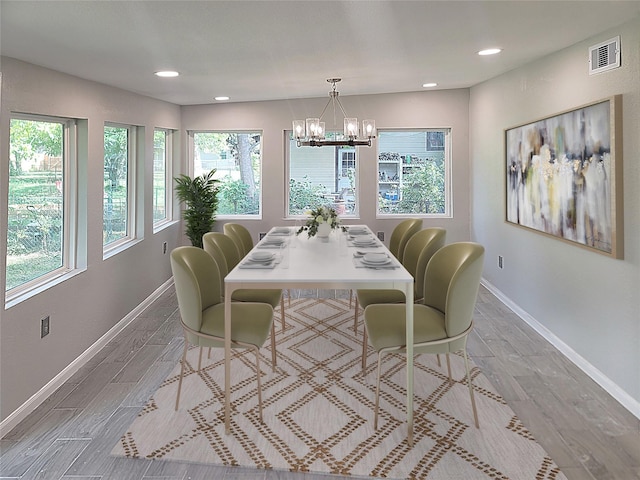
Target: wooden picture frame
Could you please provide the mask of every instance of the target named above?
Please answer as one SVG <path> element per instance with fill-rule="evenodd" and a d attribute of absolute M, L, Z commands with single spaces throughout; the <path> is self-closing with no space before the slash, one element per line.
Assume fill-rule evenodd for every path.
<path fill-rule="evenodd" d="M 506 189 L 506 222 L 554 237 L 614 258 L 623 258 L 622 182 L 617 182 L 617 177 L 622 178 L 622 96 L 618 95 L 506 130 L 505 131 Z"/>

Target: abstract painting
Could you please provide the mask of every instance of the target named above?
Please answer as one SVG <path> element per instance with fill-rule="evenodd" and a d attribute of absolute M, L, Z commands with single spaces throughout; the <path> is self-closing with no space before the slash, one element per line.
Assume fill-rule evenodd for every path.
<path fill-rule="evenodd" d="M 621 95 L 617 96 L 526 124 L 505 130 L 506 174 L 506 218 L 508 222 L 559 238 L 616 258 L 622 258 L 622 240 L 621 185 L 616 189 L 616 175 L 621 176 L 621 136 L 615 133 L 621 126 Z"/>

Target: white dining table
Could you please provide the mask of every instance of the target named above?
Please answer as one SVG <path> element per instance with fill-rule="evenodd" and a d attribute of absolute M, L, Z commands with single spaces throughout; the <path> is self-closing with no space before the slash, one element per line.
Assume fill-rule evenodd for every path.
<path fill-rule="evenodd" d="M 384 244 L 376 239 L 377 245 L 373 247 L 358 247 L 353 244 L 350 236 L 339 229 L 333 230 L 327 241 L 317 237 L 308 238 L 306 231 L 296 235 L 296 227 L 289 227 L 289 233 L 281 227 L 274 227 L 225 278 L 225 432 L 230 434 L 231 403 L 230 399 L 231 383 L 231 370 L 230 305 L 233 292 L 240 289 L 376 289 L 396 289 L 403 292 L 406 300 L 407 348 L 407 420 L 409 445 L 413 445 L 413 322 L 414 280 L 411 274 L 394 258 L 395 268 L 366 268 L 353 257 L 356 251 L 384 252 L 393 257 Z M 275 238 L 279 238 L 285 241 L 285 248 L 273 248 L 277 260 L 271 268 L 246 268 L 250 265 L 242 263 L 256 251 L 270 251 L 266 243 Z M 368 227 L 359 225 L 358 228 L 366 228 L 370 236 L 375 237 Z"/>

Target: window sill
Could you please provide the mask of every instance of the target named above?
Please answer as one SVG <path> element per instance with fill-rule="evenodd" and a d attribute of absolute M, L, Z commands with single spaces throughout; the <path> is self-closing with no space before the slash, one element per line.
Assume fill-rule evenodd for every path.
<path fill-rule="evenodd" d="M 5 310 L 6 310 L 36 296 L 37 295 L 86 271 L 86 268 L 78 268 L 60 274 L 49 279 L 27 290 L 19 292 L 18 294 L 7 296 L 5 303 Z"/>
<path fill-rule="evenodd" d="M 141 242 L 142 242 L 142 239 L 134 239 L 115 245 L 108 250 L 104 250 L 103 255 L 103 260 L 110 258 L 128 249 Z"/>

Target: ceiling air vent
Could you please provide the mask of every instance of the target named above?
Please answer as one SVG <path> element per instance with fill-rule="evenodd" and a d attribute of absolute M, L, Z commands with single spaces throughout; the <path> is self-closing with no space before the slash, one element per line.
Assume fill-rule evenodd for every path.
<path fill-rule="evenodd" d="M 589 74 L 592 75 L 620 67 L 620 36 L 616 37 L 589 48 Z"/>

